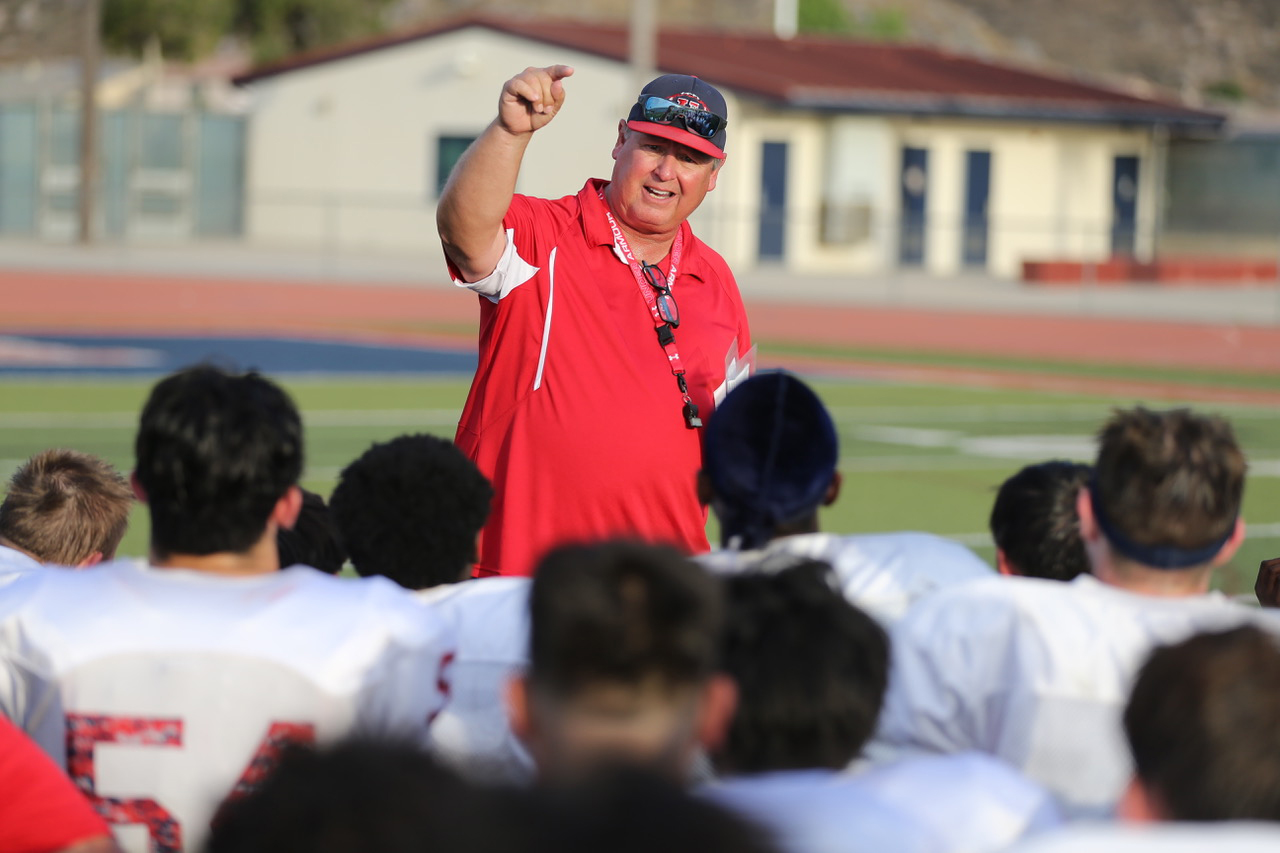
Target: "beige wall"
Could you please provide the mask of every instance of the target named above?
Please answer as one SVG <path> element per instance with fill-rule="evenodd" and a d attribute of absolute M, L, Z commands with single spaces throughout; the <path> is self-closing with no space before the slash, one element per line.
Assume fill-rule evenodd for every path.
<path fill-rule="evenodd" d="M 434 228 L 436 141 L 439 135 L 478 135 L 493 117 L 502 83 L 525 66 L 565 62 L 575 66 L 564 112 L 534 138 L 526 157 L 517 190 L 552 198 L 576 192 L 588 177 L 609 177 L 617 123 L 630 107 L 636 86 L 626 65 L 478 28 L 473 28 L 265 79 L 251 88 L 255 102 L 249 140 L 248 233 L 257 242 L 314 246 L 329 250 L 421 252 L 442 261 Z M 1110 241 L 1112 157 L 1132 153 L 1140 156 L 1139 252 L 1151 249 L 1159 162 L 1148 131 L 1055 124 L 841 115 L 788 110 L 727 92 L 730 117 L 727 160 L 717 187 L 692 219 L 696 231 L 736 268 L 749 268 L 757 262 L 762 144 L 788 143 L 788 214 L 785 267 L 796 272 L 874 274 L 897 265 L 901 148 L 908 145 L 929 150 L 927 270 L 944 275 L 960 269 L 966 150 L 991 151 L 989 271 L 1014 277 L 1027 258 L 1102 258 Z"/>

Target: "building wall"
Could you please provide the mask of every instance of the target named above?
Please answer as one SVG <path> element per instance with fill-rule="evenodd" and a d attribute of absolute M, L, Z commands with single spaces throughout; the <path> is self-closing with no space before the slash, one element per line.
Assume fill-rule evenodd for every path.
<path fill-rule="evenodd" d="M 250 130 L 247 231 L 256 241 L 344 250 L 395 250 L 440 255 L 434 224 L 437 140 L 441 136 L 476 137 L 493 118 L 503 82 L 523 68 L 561 62 L 574 65 L 564 112 L 533 138 L 516 189 L 535 196 L 554 197 L 576 192 L 588 176 L 608 177 L 618 119 L 625 115 L 639 86 L 623 64 L 477 27 L 267 78 L 251 87 L 256 103 Z M 727 92 L 730 116 L 726 164 L 716 187 L 692 219 L 696 231 L 738 269 L 759 263 L 762 153 L 765 143 L 785 143 L 787 150 L 784 267 L 797 272 L 877 273 L 897 267 L 903 146 L 929 151 L 925 270 L 943 275 L 961 270 L 966 151 L 991 151 L 988 271 L 1016 277 L 1025 258 L 1104 258 L 1110 251 L 1113 157 L 1126 153 L 1140 156 L 1139 255 L 1150 250 L 1154 234 L 1158 164 L 1148 131 L 1058 124 L 848 115 L 790 110 Z"/>
<path fill-rule="evenodd" d="M 441 136 L 478 136 L 494 117 L 503 82 L 526 67 L 565 63 L 575 66 L 575 74 L 565 81 L 567 97 L 562 113 L 536 134 L 527 151 L 517 186 L 518 192 L 550 198 L 576 193 L 589 177 L 609 177 L 619 118 L 625 117 L 638 89 L 625 65 L 481 29 L 470 29 L 292 72 L 253 84 L 256 101 L 252 125 L 248 229 L 252 238 L 264 243 L 328 244 L 341 249 L 439 252 L 434 220 L 436 197 L 436 140 Z M 732 189 L 712 194 L 696 221 L 722 222 L 713 212 L 720 197 L 732 195 Z"/>

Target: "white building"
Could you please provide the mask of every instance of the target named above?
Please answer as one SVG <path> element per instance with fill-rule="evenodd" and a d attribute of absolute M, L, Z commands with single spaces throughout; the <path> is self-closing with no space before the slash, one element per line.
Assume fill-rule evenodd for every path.
<path fill-rule="evenodd" d="M 922 47 L 805 37 L 785 41 L 768 34 L 661 30 L 656 59 L 659 71 L 698 74 L 722 90 L 729 106 L 726 172 L 693 220 L 697 232 L 738 268 L 769 262 L 797 272 L 872 272 L 912 265 L 945 275 L 969 268 L 1014 277 L 1025 259 L 1098 260 L 1114 253 L 1147 256 L 1159 225 L 1164 154 L 1170 134 L 1216 131 L 1222 116 Z M 576 192 L 588 176 L 608 177 L 618 120 L 626 115 L 639 89 L 626 62 L 627 34 L 621 26 L 532 19 L 469 18 L 308 55 L 254 70 L 238 78 L 255 97 L 248 147 L 247 233 L 254 241 L 360 251 L 439 252 L 433 217 L 439 187 L 458 154 L 493 118 L 502 83 L 528 65 L 573 64 L 565 110 L 531 143 L 517 190 L 552 198 Z"/>

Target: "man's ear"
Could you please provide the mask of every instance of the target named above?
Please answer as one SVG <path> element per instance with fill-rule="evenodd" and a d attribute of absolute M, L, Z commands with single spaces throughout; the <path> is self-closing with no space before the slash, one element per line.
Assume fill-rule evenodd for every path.
<path fill-rule="evenodd" d="M 625 119 L 619 121 L 618 128 L 618 135 L 611 155 L 613 159 L 617 159 L 621 150 L 627 139 L 629 133 L 629 129 Z"/>
<path fill-rule="evenodd" d="M 1086 488 L 1081 488 L 1077 496 L 1076 505 L 1081 538 L 1086 543 L 1096 542 L 1101 537 L 1101 533 L 1094 513 L 1090 491 Z"/>
<path fill-rule="evenodd" d="M 704 507 L 709 507 L 712 503 L 715 497 L 715 493 L 711 483 L 710 478 L 704 470 L 697 471 L 695 487 L 697 498 L 700 504 Z"/>
<path fill-rule="evenodd" d="M 1016 576 L 1020 574 L 1009 561 L 1003 549 L 997 547 L 996 552 L 996 569 L 999 574 L 1006 576 Z"/>
<path fill-rule="evenodd" d="M 77 564 L 74 568 L 80 569 L 90 568 L 104 561 L 104 554 L 100 551 L 96 551 Z"/>
<path fill-rule="evenodd" d="M 1122 822 L 1137 823 L 1151 823 L 1165 820 L 1164 810 L 1160 806 L 1158 800 L 1135 775 L 1131 778 L 1129 783 L 1117 804 L 1116 815 Z"/>
<path fill-rule="evenodd" d="M 271 520 L 275 522 L 278 528 L 287 529 L 292 529 L 296 523 L 302 509 L 303 497 L 300 487 L 295 485 L 289 487 L 285 493 L 277 502 L 271 514 Z"/>
<path fill-rule="evenodd" d="M 701 746 L 709 753 L 715 753 L 720 747 L 726 738 L 737 707 L 738 695 L 736 683 L 727 674 L 715 674 L 702 689 L 702 700 L 700 704 L 696 735 Z"/>
<path fill-rule="evenodd" d="M 1234 556 L 1245 540 L 1246 536 L 1246 525 L 1243 518 L 1238 517 L 1231 534 L 1227 541 L 1212 560 L 1213 566 L 1220 566 L 1226 564 Z"/>
<path fill-rule="evenodd" d="M 843 476 L 841 472 L 835 471 L 822 501 L 822 506 L 831 506 L 838 500 L 843 483 Z"/>
<path fill-rule="evenodd" d="M 145 504 L 148 501 L 146 492 L 138 478 L 136 470 L 130 472 L 129 480 L 132 491 L 136 499 L 140 502 Z"/>

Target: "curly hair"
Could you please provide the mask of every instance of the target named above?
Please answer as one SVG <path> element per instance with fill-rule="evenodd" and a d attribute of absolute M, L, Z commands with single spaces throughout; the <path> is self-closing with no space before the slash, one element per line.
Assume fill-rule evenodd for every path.
<path fill-rule="evenodd" d="M 351 562 L 361 576 L 382 575 L 409 589 L 421 589 L 461 580 L 476 559 L 476 539 L 488 517 L 493 490 L 488 480 L 452 442 L 430 435 L 407 435 L 374 445 L 342 471 L 329 503 L 330 512 Z"/>

